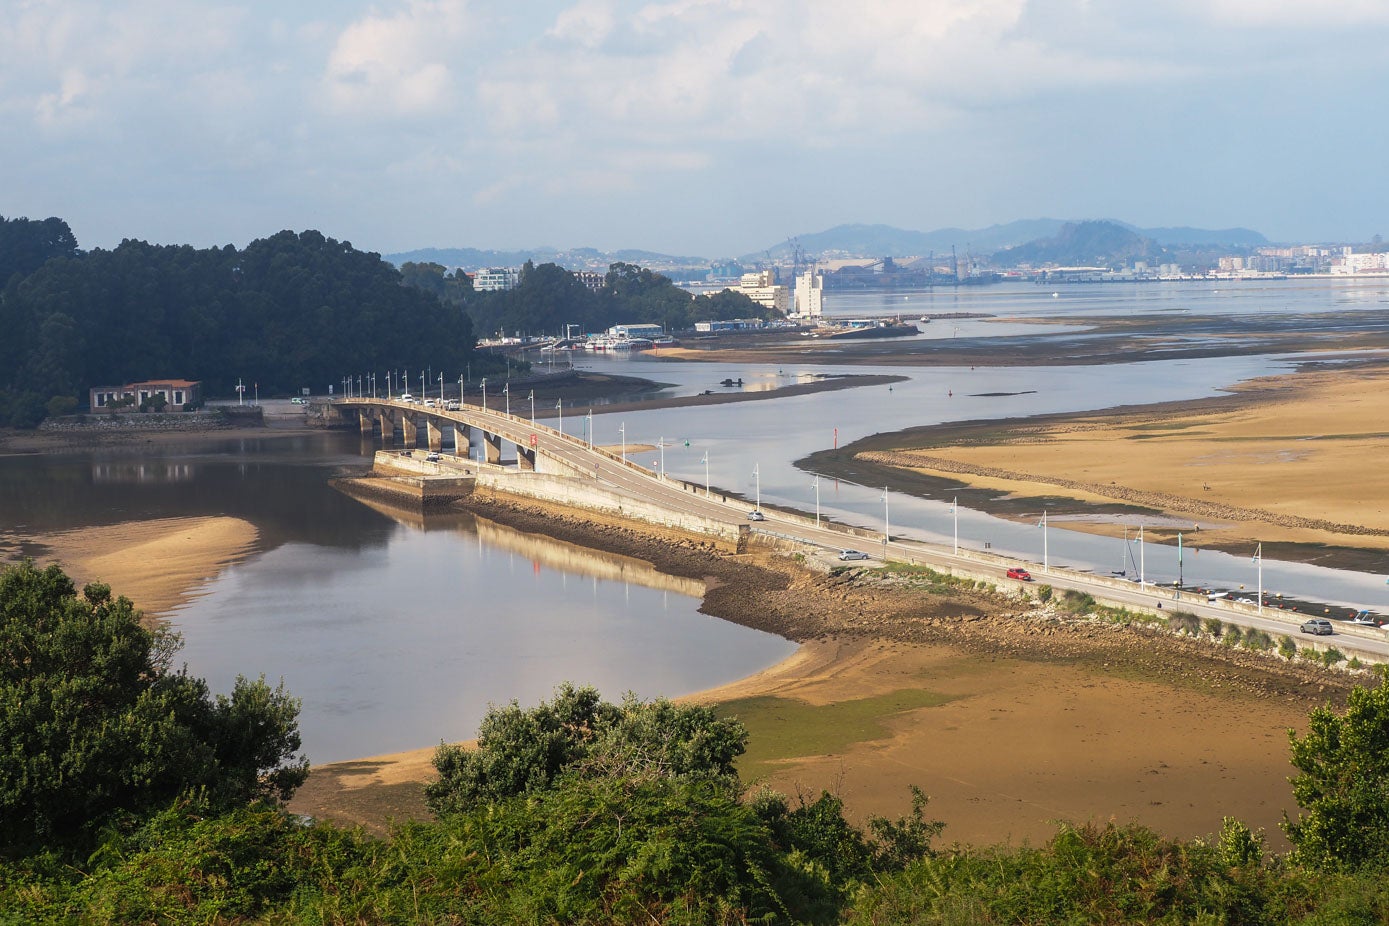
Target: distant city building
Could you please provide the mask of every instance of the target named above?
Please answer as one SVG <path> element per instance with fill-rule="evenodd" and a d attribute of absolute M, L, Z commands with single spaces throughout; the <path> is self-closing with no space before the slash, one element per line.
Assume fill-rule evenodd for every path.
<path fill-rule="evenodd" d="M 1384 252 L 1364 253 L 1354 253 L 1351 247 L 1344 247 L 1340 255 L 1331 261 L 1330 272 L 1334 275 L 1352 275 L 1369 274 L 1382 275 L 1389 271 L 1389 255 Z"/>
<path fill-rule="evenodd" d="M 484 270 L 480 270 L 473 274 L 473 287 L 475 291 L 504 291 L 513 289 L 519 284 L 519 271 L 512 268 L 489 268 Z"/>
<path fill-rule="evenodd" d="M 187 406 L 201 404 L 201 382 L 178 379 L 139 382 L 118 386 L 93 387 L 89 392 L 89 408 L 93 411 L 111 406 L 122 400 L 130 400 L 124 407 L 137 411 L 139 406 L 158 396 L 164 397 L 166 411 L 183 411 Z"/>
<path fill-rule="evenodd" d="M 823 316 L 823 276 L 811 268 L 795 280 L 795 312 L 802 317 L 817 318 Z"/>
<path fill-rule="evenodd" d="M 571 271 L 573 276 L 588 289 L 593 292 L 597 292 L 601 290 L 605 283 L 607 274 L 589 271 Z"/>
<path fill-rule="evenodd" d="M 743 274 L 737 290 L 758 304 L 784 314 L 789 313 L 791 299 L 788 287 L 776 283 L 775 271 L 766 270 Z"/>

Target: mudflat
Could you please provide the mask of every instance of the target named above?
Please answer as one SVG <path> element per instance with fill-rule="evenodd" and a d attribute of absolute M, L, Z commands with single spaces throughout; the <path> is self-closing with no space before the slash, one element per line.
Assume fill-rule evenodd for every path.
<path fill-rule="evenodd" d="M 1252 550 L 1256 542 L 1280 546 L 1280 556 L 1329 562 L 1332 549 L 1389 550 L 1389 500 L 1379 475 L 1389 443 L 1389 429 L 1381 408 L 1389 377 L 1389 364 L 1379 362 L 1339 368 L 1313 368 L 1292 374 L 1248 381 L 1221 399 L 1027 420 L 954 424 L 878 436 L 844 450 L 855 462 L 962 483 L 1000 499 L 993 511 L 1008 516 L 1007 498 L 1065 498 L 1077 503 L 1068 510 L 1068 528 L 1115 535 L 1120 527 L 1100 515 L 1125 507 L 1188 521 L 1186 542 L 1214 548 Z M 1353 557 L 1340 557 L 1345 566 L 1364 566 Z"/>

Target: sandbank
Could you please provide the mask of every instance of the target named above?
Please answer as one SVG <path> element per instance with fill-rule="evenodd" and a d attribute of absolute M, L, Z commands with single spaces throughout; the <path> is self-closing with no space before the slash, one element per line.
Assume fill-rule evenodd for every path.
<path fill-rule="evenodd" d="M 1067 528 L 1117 535 L 1123 527 L 1110 517 L 1115 505 L 1164 514 L 1187 523 L 1185 541 L 1197 548 L 1252 549 L 1255 543 L 1298 545 L 1311 550 L 1331 547 L 1389 550 L 1389 497 L 1380 488 L 1381 461 L 1389 450 L 1389 431 L 1380 408 L 1389 379 L 1389 365 L 1381 362 L 1348 369 L 1318 369 L 1248 381 L 1221 400 L 1036 419 L 943 426 L 872 439 L 877 448 L 897 443 L 892 449 L 846 448 L 856 462 L 906 470 L 1014 499 L 1067 498 L 1079 504 L 1067 515 Z"/>
<path fill-rule="evenodd" d="M 123 522 L 111 525 L 89 527 L 23 538 L 24 548 L 41 564 L 56 560 L 79 588 L 90 582 L 107 583 L 116 594 L 126 596 L 149 617 L 165 614 L 194 597 L 200 588 L 226 566 L 254 551 L 259 533 L 249 522 L 233 517 L 195 517 Z M 13 536 L 0 539 L 15 541 Z"/>

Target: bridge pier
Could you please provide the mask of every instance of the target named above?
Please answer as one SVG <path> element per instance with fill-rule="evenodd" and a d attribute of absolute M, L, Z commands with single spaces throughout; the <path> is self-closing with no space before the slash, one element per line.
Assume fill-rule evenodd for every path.
<path fill-rule="evenodd" d="M 428 449 L 433 452 L 439 452 L 442 448 L 443 429 L 435 418 L 431 417 L 425 417 L 427 443 Z"/>
<path fill-rule="evenodd" d="M 501 458 L 501 449 L 502 439 L 500 435 L 488 433 L 483 431 L 483 444 L 486 462 L 490 464 L 496 464 L 500 462 Z"/>
<path fill-rule="evenodd" d="M 516 450 L 518 469 L 526 471 L 535 471 L 536 467 L 536 451 L 517 443 Z"/>
<path fill-rule="evenodd" d="M 456 421 L 453 425 L 454 433 L 455 455 L 465 458 L 469 456 L 470 448 L 470 426 Z"/>
<path fill-rule="evenodd" d="M 401 412 L 401 424 L 402 428 L 404 445 L 408 448 L 413 448 L 417 446 L 417 425 L 412 416 L 407 412 Z"/>
<path fill-rule="evenodd" d="M 361 434 L 365 436 L 370 436 L 373 431 L 373 422 L 369 409 L 363 408 L 358 410 L 358 421 Z"/>
<path fill-rule="evenodd" d="M 382 442 L 384 446 L 393 443 L 395 428 L 395 422 L 394 417 L 390 411 L 386 409 L 379 409 L 377 414 Z"/>

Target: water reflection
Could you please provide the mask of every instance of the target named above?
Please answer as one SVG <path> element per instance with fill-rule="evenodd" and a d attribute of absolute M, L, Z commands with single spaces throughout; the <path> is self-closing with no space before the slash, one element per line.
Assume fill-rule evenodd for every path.
<path fill-rule="evenodd" d="M 253 666 L 303 699 L 304 746 L 317 763 L 471 737 L 489 702 L 538 701 L 563 679 L 595 684 L 612 698 L 629 689 L 646 696 L 683 694 L 743 677 L 791 653 L 792 643 L 698 614 L 702 583 L 662 575 L 643 563 L 520 532 L 464 514 L 427 517 L 396 512 L 385 542 L 356 552 L 292 542 L 229 570 L 209 585 L 204 596 L 172 615 L 187 641 L 184 655 L 191 667 L 224 690 L 238 672 Z"/>

